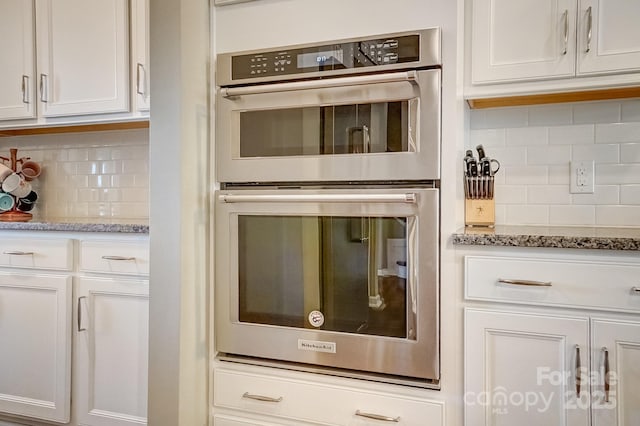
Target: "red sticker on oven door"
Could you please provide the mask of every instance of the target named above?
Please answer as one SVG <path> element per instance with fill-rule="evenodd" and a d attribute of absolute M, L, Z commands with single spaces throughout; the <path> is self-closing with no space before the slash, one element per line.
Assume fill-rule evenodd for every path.
<path fill-rule="evenodd" d="M 321 327 L 324 323 L 324 316 L 322 312 L 316 310 L 309 312 L 308 319 L 309 323 L 314 327 Z"/>

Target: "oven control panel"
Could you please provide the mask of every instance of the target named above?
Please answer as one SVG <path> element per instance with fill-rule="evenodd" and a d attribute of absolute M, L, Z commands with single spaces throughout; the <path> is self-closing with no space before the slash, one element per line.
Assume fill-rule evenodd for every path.
<path fill-rule="evenodd" d="M 222 54 L 218 56 L 220 80 L 219 85 L 281 80 L 312 77 L 335 74 L 350 74 L 373 71 L 380 67 L 393 68 L 414 68 L 422 66 L 439 66 L 439 53 L 439 29 L 429 29 L 411 32 L 382 35 L 359 39 L 353 39 L 323 43 L 292 46 L 267 50 Z"/>

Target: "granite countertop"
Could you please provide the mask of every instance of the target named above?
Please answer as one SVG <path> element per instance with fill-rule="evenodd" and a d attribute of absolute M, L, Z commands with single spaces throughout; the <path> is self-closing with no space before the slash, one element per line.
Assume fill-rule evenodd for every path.
<path fill-rule="evenodd" d="M 149 229 L 148 220 L 140 219 L 121 219 L 99 218 L 42 218 L 34 217 L 30 222 L 4 222 L 0 221 L 0 230 L 50 231 L 79 232 L 98 232 L 121 233 L 128 233 L 149 234 Z"/>
<path fill-rule="evenodd" d="M 452 235 L 452 242 L 456 245 L 508 246 L 517 247 L 542 247 L 617 250 L 631 250 L 640 251 L 640 228 L 585 227 L 535 226 L 498 226 L 494 228 L 467 227 Z"/>

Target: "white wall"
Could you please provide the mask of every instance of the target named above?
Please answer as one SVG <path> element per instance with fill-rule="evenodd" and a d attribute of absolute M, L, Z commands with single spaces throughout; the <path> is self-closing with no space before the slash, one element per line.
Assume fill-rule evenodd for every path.
<path fill-rule="evenodd" d="M 107 220 L 147 220 L 149 215 L 148 129 L 25 136 L 0 138 L 0 156 L 8 157 L 10 148 L 18 148 L 18 157 L 29 157 L 40 164 L 42 169 L 41 175 L 31 183 L 38 196 L 36 206 L 31 212 L 36 220 L 73 220 L 77 218 Z"/>
<path fill-rule="evenodd" d="M 468 147 L 473 150 L 477 144 L 483 144 L 489 156 L 499 160 L 503 167 L 496 176 L 496 223 L 501 224 L 640 226 L 640 100 L 594 102 L 472 111 Z M 569 161 L 595 161 L 595 194 L 569 194 L 570 175 Z"/>

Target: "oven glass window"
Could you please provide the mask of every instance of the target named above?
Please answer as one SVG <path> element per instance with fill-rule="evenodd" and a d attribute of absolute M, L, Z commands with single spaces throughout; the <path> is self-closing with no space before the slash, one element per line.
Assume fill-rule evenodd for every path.
<path fill-rule="evenodd" d="M 395 152 L 415 152 L 415 123 L 417 100 L 318 107 L 311 107 L 248 111 L 240 112 L 240 157 L 266 157 L 285 156 L 355 154 Z"/>
<path fill-rule="evenodd" d="M 240 215 L 238 219 L 239 263 L 239 321 L 244 322 L 404 338 L 414 338 L 407 324 L 407 311 L 411 298 L 407 280 L 407 226 L 414 218 L 398 217 L 274 216 Z"/>

